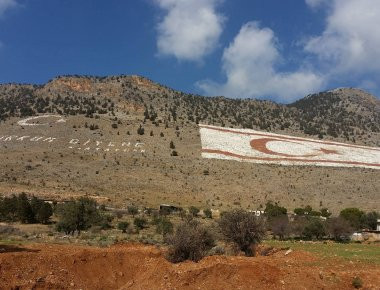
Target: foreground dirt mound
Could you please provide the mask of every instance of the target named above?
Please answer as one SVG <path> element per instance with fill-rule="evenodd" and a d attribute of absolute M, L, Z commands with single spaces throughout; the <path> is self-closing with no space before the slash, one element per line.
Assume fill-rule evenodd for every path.
<path fill-rule="evenodd" d="M 233 288 L 244 289 L 350 289 L 353 278 L 358 275 L 363 281 L 364 287 L 368 289 L 380 289 L 380 267 L 375 265 L 355 264 L 340 260 L 325 260 L 303 252 L 292 252 L 285 256 L 285 251 L 276 252 L 272 256 L 251 258 L 216 256 L 204 258 L 200 263 L 186 262 L 179 264 L 172 264 L 166 261 L 161 250 L 155 247 L 136 244 L 115 245 L 109 248 L 95 248 L 66 245 L 45 245 L 40 244 L 23 247 L 7 247 L 1 246 L 2 250 L 0 254 L 0 289 L 149 289 L 229 289 Z"/>

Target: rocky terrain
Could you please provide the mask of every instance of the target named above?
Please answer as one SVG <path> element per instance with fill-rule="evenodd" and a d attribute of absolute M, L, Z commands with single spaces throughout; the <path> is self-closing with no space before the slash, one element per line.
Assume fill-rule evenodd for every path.
<path fill-rule="evenodd" d="M 361 90 L 344 88 L 308 96 L 292 104 L 284 105 L 266 101 L 230 99 L 221 97 L 211 98 L 182 93 L 137 76 L 90 77 L 84 76 L 65 76 L 56 78 L 44 85 L 30 85 L 8 84 L 0 86 L 0 153 L 2 157 L 2 165 L 0 169 L 0 193 L 4 195 L 20 192 L 25 192 L 56 200 L 85 195 L 95 197 L 101 202 L 111 206 L 125 207 L 130 204 L 154 207 L 163 202 L 183 206 L 194 205 L 216 209 L 225 209 L 238 206 L 250 209 L 260 208 L 269 200 L 281 203 L 291 209 L 309 204 L 314 208 L 327 207 L 334 211 L 351 206 L 358 206 L 365 210 L 380 209 L 380 201 L 377 196 L 380 190 L 379 170 L 351 168 L 291 167 L 251 164 L 227 161 L 202 159 L 198 123 L 238 128 L 251 128 L 263 131 L 371 146 L 380 146 L 380 100 Z M 44 114 L 60 115 L 63 119 L 61 123 L 54 116 L 47 120 L 48 126 L 28 126 L 18 124 L 19 120 Z"/>

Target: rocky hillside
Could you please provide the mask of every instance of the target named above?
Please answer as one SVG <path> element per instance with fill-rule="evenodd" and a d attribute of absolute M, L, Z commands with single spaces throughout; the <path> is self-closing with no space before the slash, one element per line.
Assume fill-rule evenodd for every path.
<path fill-rule="evenodd" d="M 110 114 L 117 121 L 117 113 L 133 114 L 143 114 L 145 120 L 149 119 L 151 122 L 174 123 L 179 126 L 191 123 L 195 124 L 202 123 L 229 127 L 250 128 L 281 133 L 289 133 L 302 136 L 310 136 L 367 145 L 380 146 L 380 100 L 363 91 L 356 89 L 338 89 L 308 96 L 290 105 L 283 105 L 268 101 L 231 99 L 221 97 L 210 98 L 179 92 L 153 82 L 145 78 L 134 76 L 91 77 L 77 76 L 57 77 L 43 86 L 23 85 L 17 85 L 13 84 L 0 86 L 0 121 L 17 116 L 32 116 L 39 113 L 57 113 L 67 115 L 83 115 L 90 118 L 100 115 Z"/>
<path fill-rule="evenodd" d="M 181 93 L 138 76 L 119 76 L 102 78 L 78 76 L 56 78 L 42 86 L 9 84 L 0 86 L 0 153 L 2 165 L 0 169 L 0 195 L 23 192 L 50 199 L 58 200 L 87 195 L 96 198 L 110 206 L 125 207 L 131 204 L 154 207 L 161 203 L 168 203 L 186 207 L 191 205 L 218 210 L 222 210 L 237 206 L 249 209 L 262 208 L 268 200 L 278 202 L 290 209 L 310 205 L 317 210 L 324 206 L 336 212 L 345 207 L 358 206 L 365 210 L 378 210 L 380 206 L 378 195 L 380 189 L 379 170 L 355 168 L 339 168 L 268 165 L 202 158 L 198 123 L 203 123 L 231 127 L 244 127 L 291 135 L 328 139 L 372 146 L 380 146 L 379 100 L 359 90 L 343 89 L 309 96 L 293 104 L 283 105 L 267 101 L 211 98 Z M 42 114 L 52 113 L 61 115 L 64 121 L 59 123 L 55 118 L 46 121 L 49 126 L 26 126 L 19 124 L 20 118 Z M 132 148 L 136 144 L 144 144 L 143 152 Z"/>

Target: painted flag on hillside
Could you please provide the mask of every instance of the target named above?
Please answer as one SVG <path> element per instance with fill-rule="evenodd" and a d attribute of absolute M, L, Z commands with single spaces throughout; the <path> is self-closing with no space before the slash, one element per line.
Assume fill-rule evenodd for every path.
<path fill-rule="evenodd" d="M 202 157 L 209 158 L 232 160 L 268 164 L 329 166 L 340 167 L 360 167 L 376 169 L 380 169 L 380 148 L 370 147 L 320 140 L 288 136 L 246 129 L 231 129 L 206 125 L 200 125 L 200 130 L 202 146 Z"/>

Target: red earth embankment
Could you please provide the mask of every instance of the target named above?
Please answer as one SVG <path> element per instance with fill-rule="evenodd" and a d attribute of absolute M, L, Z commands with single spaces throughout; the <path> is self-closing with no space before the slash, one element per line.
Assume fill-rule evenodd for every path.
<path fill-rule="evenodd" d="M 7 289 L 75 289 L 233 289 L 350 289 L 354 277 L 358 276 L 362 279 L 364 287 L 368 289 L 380 289 L 380 267 L 375 265 L 352 263 L 343 260 L 333 259 L 326 260 L 305 252 L 295 251 L 285 256 L 285 250 L 266 257 L 262 256 L 253 258 L 217 256 L 207 257 L 198 263 L 188 262 L 173 264 L 165 260 L 164 255 L 161 250 L 153 246 L 134 244 L 115 245 L 109 248 L 100 248 L 65 245 L 36 244 L 20 248 L 0 246 L 5 249 L 0 255 L 0 289 Z"/>

